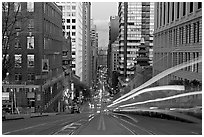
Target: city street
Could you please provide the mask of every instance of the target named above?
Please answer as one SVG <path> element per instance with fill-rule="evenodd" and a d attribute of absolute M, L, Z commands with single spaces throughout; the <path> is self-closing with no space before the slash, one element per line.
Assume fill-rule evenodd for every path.
<path fill-rule="evenodd" d="M 84 112 L 80 114 L 63 114 L 59 115 L 42 117 L 18 120 L 2 121 L 2 134 L 7 135 L 67 135 L 71 134 L 76 135 L 156 135 L 197 135 L 201 135 L 202 129 L 202 125 L 193 123 L 186 123 L 178 121 L 174 121 L 156 118 L 147 117 L 143 116 L 135 115 L 121 115 L 107 112 L 99 113 L 94 113 Z"/>
<path fill-rule="evenodd" d="M 202 135 L 202 10 L 202 2 L 90 2 L 76 1 L 36 2 L 2 2 L 2 88 L 2 135 Z"/>

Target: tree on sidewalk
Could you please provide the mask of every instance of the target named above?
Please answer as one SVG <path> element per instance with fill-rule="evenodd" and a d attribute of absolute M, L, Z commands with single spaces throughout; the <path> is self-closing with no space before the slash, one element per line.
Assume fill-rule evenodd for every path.
<path fill-rule="evenodd" d="M 23 23 L 27 23 L 26 20 L 28 19 L 27 16 L 26 12 L 24 12 L 21 8 L 21 3 L 19 2 L 2 2 L 2 80 L 4 80 L 6 78 L 7 74 L 11 68 L 12 64 L 11 60 L 12 58 L 13 57 L 9 55 L 12 53 L 13 46 L 14 44 L 17 49 L 20 44 L 19 38 L 20 34 L 23 30 L 21 26 L 23 26 Z"/>

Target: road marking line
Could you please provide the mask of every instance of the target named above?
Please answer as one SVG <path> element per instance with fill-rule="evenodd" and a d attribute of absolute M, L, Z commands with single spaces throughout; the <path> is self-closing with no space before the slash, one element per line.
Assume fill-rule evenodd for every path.
<path fill-rule="evenodd" d="M 195 132 L 194 132 L 190 132 L 197 135 L 199 134 Z"/>
<path fill-rule="evenodd" d="M 136 134 L 131 130 L 122 124 L 120 122 L 120 126 L 121 125 L 134 135 Z"/>
<path fill-rule="evenodd" d="M 73 125 L 79 126 L 83 124 L 80 123 L 74 123 Z"/>
<path fill-rule="evenodd" d="M 48 123 L 45 123 L 41 124 L 29 127 L 17 130 L 14 130 L 9 132 L 3 133 L 4 135 L 9 134 L 15 132 L 21 131 L 33 128 L 47 124 Z"/>
<path fill-rule="evenodd" d="M 120 119 L 123 121 L 128 123 L 133 126 L 135 126 L 135 125 L 123 119 Z"/>

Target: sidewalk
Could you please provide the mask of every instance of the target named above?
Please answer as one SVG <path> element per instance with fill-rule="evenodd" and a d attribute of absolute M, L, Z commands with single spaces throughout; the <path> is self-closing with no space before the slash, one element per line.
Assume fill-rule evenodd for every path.
<path fill-rule="evenodd" d="M 49 116 L 56 115 L 59 113 L 41 113 L 43 114 L 37 113 L 33 113 L 29 114 L 13 114 L 5 115 L 4 119 L 2 116 L 2 120 L 14 120 L 21 119 L 32 118 L 36 117 Z"/>

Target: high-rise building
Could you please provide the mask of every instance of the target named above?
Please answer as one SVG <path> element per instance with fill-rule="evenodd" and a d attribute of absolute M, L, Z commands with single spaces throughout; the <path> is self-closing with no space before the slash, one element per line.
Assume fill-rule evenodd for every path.
<path fill-rule="evenodd" d="M 153 75 L 156 75 L 161 72 L 167 69 L 187 61 L 198 57 L 202 56 L 202 2 L 159 2 L 155 4 L 155 18 L 154 41 L 154 49 L 153 53 L 154 57 L 153 62 Z M 181 80 L 186 83 L 190 83 L 191 81 L 195 80 L 201 84 L 202 82 L 202 64 L 198 63 L 175 72 L 158 81 L 158 84 L 163 85 L 168 83 L 173 80 Z"/>
<path fill-rule="evenodd" d="M 10 58 L 10 66 L 8 70 L 8 76 L 6 84 L 3 84 L 3 92 L 7 92 L 11 100 L 6 100 L 13 106 L 22 110 L 25 108 L 30 107 L 32 112 L 39 111 L 47 108 L 51 104 L 53 104 L 52 111 L 57 111 L 58 102 L 48 104 L 49 102 L 55 96 L 60 93 L 63 89 L 63 81 L 64 77 L 62 69 L 62 45 L 63 41 L 62 26 L 61 22 L 62 18 L 62 11 L 55 3 L 49 2 L 7 2 L 2 4 L 7 7 L 3 12 L 2 20 L 10 20 L 10 24 L 12 22 L 15 29 L 10 31 L 16 32 L 9 36 L 9 30 L 5 30 L 5 32 L 8 31 L 4 37 L 11 37 L 8 41 L 9 45 L 9 49 L 6 50 L 4 46 L 2 50 L 3 54 L 7 54 Z M 4 30 L 6 26 L 2 22 L 2 29 Z M 17 18 L 13 17 L 15 12 Z"/>
<path fill-rule="evenodd" d="M 89 81 L 92 83 L 92 87 L 95 81 L 96 83 L 97 76 L 96 78 L 97 74 L 96 76 L 97 72 L 97 63 L 98 53 L 97 55 L 98 51 L 98 35 L 96 25 L 94 23 L 93 18 L 91 21 L 91 30 L 90 34 L 91 38 L 91 55 L 90 53 L 91 59 L 91 65 L 90 63 L 91 67 L 90 65 L 91 69 L 89 70 L 90 72 L 90 76 L 91 80 Z"/>
<path fill-rule="evenodd" d="M 120 75 L 124 77 L 124 78 L 133 76 L 135 71 L 136 65 L 144 66 L 148 66 L 152 64 L 152 51 L 153 43 L 154 11 L 154 3 L 150 2 L 119 2 L 118 10 L 119 22 L 120 23 L 119 28 L 119 71 Z"/>
<path fill-rule="evenodd" d="M 82 82 L 83 82 L 88 86 L 90 86 L 92 78 L 91 80 L 91 39 L 90 35 L 91 21 L 91 16 L 90 18 L 91 12 L 91 3 L 89 2 L 83 2 L 83 17 L 82 36 L 83 34 L 82 41 L 83 46 L 82 49 L 82 66 L 83 64 L 82 71 Z"/>
<path fill-rule="evenodd" d="M 112 63 L 113 65 L 112 58 L 112 47 L 111 47 L 114 42 L 117 38 L 119 34 L 119 17 L 117 16 L 112 16 L 110 17 L 109 28 L 109 41 L 107 55 L 107 65 L 109 78 L 112 79 L 112 67 L 113 69 Z"/>
<path fill-rule="evenodd" d="M 68 35 L 69 32 L 70 34 L 70 35 L 72 39 L 72 65 L 74 74 L 75 74 L 80 77 L 80 80 L 82 80 L 82 40 L 83 35 L 82 37 L 83 19 L 83 3 L 81 2 L 56 2 L 58 6 L 61 6 L 62 8 L 62 16 L 63 30 L 63 34 L 65 37 L 65 39 Z"/>

